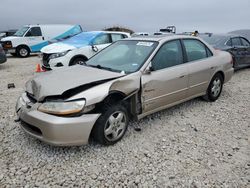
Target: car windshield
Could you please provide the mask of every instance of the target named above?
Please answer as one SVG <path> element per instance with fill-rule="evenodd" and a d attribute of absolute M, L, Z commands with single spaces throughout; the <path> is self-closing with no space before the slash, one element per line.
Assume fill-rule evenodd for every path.
<path fill-rule="evenodd" d="M 113 71 L 125 73 L 125 74 L 134 72 L 138 71 L 153 51 L 156 47 L 158 44 L 158 42 L 146 41 L 130 40 L 132 41 L 126 40 L 122 40 L 114 43 L 110 46 L 101 51 L 96 55 L 92 57 L 89 61 L 87 61 L 86 65 Z"/>
<path fill-rule="evenodd" d="M 26 32 L 30 27 L 23 27 L 17 31 L 13 36 L 23 37 Z"/>
<path fill-rule="evenodd" d="M 228 38 L 227 36 L 219 35 L 210 35 L 212 36 L 206 35 L 199 35 L 200 39 L 201 38 L 211 45 L 215 46 L 218 45 L 222 45 L 226 42 Z"/>

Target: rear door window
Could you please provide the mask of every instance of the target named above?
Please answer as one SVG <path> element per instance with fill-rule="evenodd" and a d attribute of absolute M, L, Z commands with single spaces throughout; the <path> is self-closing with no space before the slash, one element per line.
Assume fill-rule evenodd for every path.
<path fill-rule="evenodd" d="M 184 46 L 186 51 L 187 59 L 188 62 L 197 60 L 206 58 L 212 56 L 212 52 L 201 42 L 197 40 L 193 39 L 185 39 L 184 41 L 183 39 Z"/>
<path fill-rule="evenodd" d="M 183 56 L 182 51 L 181 44 L 179 40 L 174 40 L 176 41 L 171 41 L 164 44 L 162 46 L 159 50 L 156 55 L 151 62 L 154 70 L 159 70 L 177 65 L 182 64 L 183 62 Z"/>
<path fill-rule="evenodd" d="M 121 34 L 111 34 L 111 36 L 112 42 L 114 42 L 122 39 L 125 37 Z"/>
<path fill-rule="evenodd" d="M 234 37 L 236 38 L 232 38 L 232 46 L 241 46 L 242 45 L 239 37 Z"/>
<path fill-rule="evenodd" d="M 99 45 L 111 43 L 110 38 L 108 34 L 101 34 L 103 35 L 96 36 L 98 37 L 94 40 L 93 45 Z"/>
<path fill-rule="evenodd" d="M 241 38 L 242 45 L 245 46 L 249 47 L 250 45 L 249 41 L 245 40 L 247 39 Z"/>

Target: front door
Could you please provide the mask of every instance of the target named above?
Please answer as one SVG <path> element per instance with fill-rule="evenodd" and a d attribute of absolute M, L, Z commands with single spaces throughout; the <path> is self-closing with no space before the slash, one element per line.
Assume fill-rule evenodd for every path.
<path fill-rule="evenodd" d="M 185 64 L 183 64 L 183 56 L 182 51 L 181 44 L 179 40 L 175 40 L 163 44 L 151 62 L 152 71 L 148 74 L 144 73 L 141 80 L 142 84 L 142 99 L 143 113 L 148 113 L 156 111 L 171 105 L 179 102 L 187 97 L 188 79 L 188 75 L 187 68 Z"/>
<path fill-rule="evenodd" d="M 46 44 L 42 45 L 44 39 L 42 35 L 41 28 L 39 27 L 31 27 L 27 32 L 25 35 L 26 44 L 29 46 L 32 52 L 37 52 L 41 50 L 41 48 L 45 46 Z"/>

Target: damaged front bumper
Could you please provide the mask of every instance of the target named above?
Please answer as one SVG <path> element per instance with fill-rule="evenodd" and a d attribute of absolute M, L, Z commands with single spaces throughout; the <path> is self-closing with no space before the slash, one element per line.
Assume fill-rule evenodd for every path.
<path fill-rule="evenodd" d="M 18 99 L 16 106 L 16 111 L 19 118 L 21 122 L 20 124 L 23 130 L 30 135 L 40 140 L 53 145 L 65 146 L 72 145 L 83 145 L 88 143 L 89 137 L 92 129 L 97 119 L 99 118 L 100 114 L 85 114 L 81 116 L 77 117 L 61 117 L 48 114 L 41 112 L 37 110 L 39 103 L 32 103 L 28 98 L 25 93 Z"/>

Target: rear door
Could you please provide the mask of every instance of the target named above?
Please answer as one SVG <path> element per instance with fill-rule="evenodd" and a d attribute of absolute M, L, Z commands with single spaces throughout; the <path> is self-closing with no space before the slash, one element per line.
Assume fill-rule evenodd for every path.
<path fill-rule="evenodd" d="M 187 97 L 187 89 L 188 77 L 187 66 L 183 62 L 183 56 L 181 44 L 180 40 L 175 40 L 163 44 L 151 62 L 152 70 L 150 74 L 143 74 L 141 79 L 142 85 L 142 93 L 143 113 L 149 113 L 153 111 L 156 111 L 181 101 Z"/>
<path fill-rule="evenodd" d="M 186 56 L 186 62 L 185 64 L 187 65 L 189 74 L 188 79 L 188 97 L 192 98 L 193 97 L 203 94 L 206 91 L 210 81 L 212 75 L 216 67 L 215 66 L 212 60 L 213 56 L 212 52 L 199 40 L 197 39 L 184 39 L 183 42 L 184 47 Z"/>
<path fill-rule="evenodd" d="M 234 55 L 236 66 L 239 65 L 239 66 L 243 64 L 244 64 L 245 54 L 245 49 L 241 42 L 240 37 L 233 37 L 232 39 L 231 37 L 232 44 L 232 48 L 231 50 Z"/>
<path fill-rule="evenodd" d="M 244 57 L 242 63 L 242 64 L 246 65 L 250 65 L 250 44 L 248 40 L 242 37 L 240 38 L 241 40 L 241 42 L 244 49 Z"/>
<path fill-rule="evenodd" d="M 30 47 L 32 52 L 36 52 L 40 51 L 40 49 L 44 46 L 40 46 L 40 42 L 41 43 L 43 42 L 43 38 L 42 34 L 41 29 L 38 25 L 37 27 L 32 27 L 26 32 L 25 37 L 27 43 L 26 44 Z"/>

